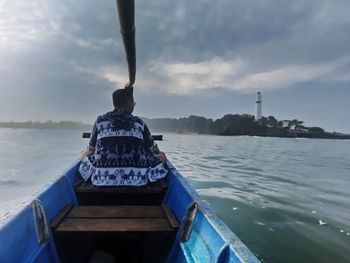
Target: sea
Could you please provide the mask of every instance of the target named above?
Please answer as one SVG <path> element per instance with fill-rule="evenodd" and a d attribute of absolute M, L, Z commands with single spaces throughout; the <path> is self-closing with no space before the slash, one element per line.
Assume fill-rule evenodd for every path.
<path fill-rule="evenodd" d="M 157 143 L 166 153 L 170 161 L 200 194 L 203 198 L 207 200 L 222 219 L 232 230 L 262 262 L 291 262 L 295 263 L 314 262 L 350 262 L 350 140 L 342 140 L 281 138 L 274 138 L 243 136 L 223 136 L 172 134 L 165 133 L 163 141 Z M 61 130 L 9 129 L 0 127 L 0 224 L 5 223 L 26 205 L 42 186 L 59 175 L 77 159 L 81 151 L 88 144 L 88 140 L 82 138 L 82 131 Z"/>

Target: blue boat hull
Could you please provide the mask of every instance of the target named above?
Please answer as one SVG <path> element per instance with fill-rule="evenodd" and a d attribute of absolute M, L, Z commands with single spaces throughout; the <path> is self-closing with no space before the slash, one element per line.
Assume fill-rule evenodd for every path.
<path fill-rule="evenodd" d="M 195 200 L 198 204 L 198 210 L 195 217 L 189 239 L 185 242 L 180 242 L 178 235 L 168 256 L 167 262 L 216 262 L 220 263 L 229 262 L 260 262 L 227 226 L 223 222 L 215 213 L 207 202 L 201 198 L 198 194 L 172 165 L 170 165 L 170 171 L 167 177 L 168 183 L 168 188 L 163 203 L 169 207 L 180 223 L 186 214 L 188 206 Z M 38 244 L 37 235 L 32 208 L 29 204 L 21 212 L 0 228 L 0 262 L 60 262 L 52 235 L 46 243 L 42 244 Z M 44 208 L 47 220 L 51 222 L 67 204 L 79 205 L 73 186 L 76 179 L 79 163 L 77 162 L 60 177 L 56 180 L 46 185 L 36 199 L 41 202 Z"/>

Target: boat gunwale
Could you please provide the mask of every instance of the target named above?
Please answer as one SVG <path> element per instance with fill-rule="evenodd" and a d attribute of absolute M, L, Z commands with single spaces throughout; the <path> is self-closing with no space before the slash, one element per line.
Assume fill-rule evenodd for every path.
<path fill-rule="evenodd" d="M 177 181 L 178 185 L 189 195 L 181 202 L 198 202 L 198 212 L 202 214 L 209 226 L 215 231 L 217 235 L 215 238 L 220 238 L 223 243 L 221 250 L 217 256 L 217 259 L 221 258 L 221 252 L 226 252 L 228 245 L 230 249 L 229 256 L 231 260 L 231 253 L 240 262 L 260 262 L 248 248 L 233 232 L 216 213 L 208 202 L 200 196 L 185 177 L 175 168 L 171 162 L 168 162 L 169 170 L 169 175 L 167 179 L 169 183 L 169 187 L 166 195 L 164 199 L 165 203 L 170 200 L 168 194 Z M 67 184 L 69 189 L 66 194 L 71 198 L 72 203 L 78 204 L 76 196 L 74 192 L 74 185 L 77 175 L 78 167 L 81 161 L 77 160 L 70 166 L 64 170 L 63 174 L 52 179 L 41 187 L 39 191 L 32 195 L 29 202 L 19 210 L 18 209 L 17 214 L 12 217 L 2 225 L 0 225 L 0 231 L 5 227 L 11 227 L 12 223 L 16 223 L 16 219 L 22 216 L 28 216 L 28 212 L 27 209 L 31 209 L 31 201 L 37 199 L 44 203 L 44 208 L 49 200 L 46 200 L 45 196 L 50 194 L 49 189 L 62 180 L 64 184 Z M 50 243 L 43 245 L 38 245 L 34 251 L 28 255 L 27 262 L 32 262 L 29 260 L 43 252 L 44 248 L 52 243 L 52 238 L 50 238 Z M 186 209 L 182 208 L 177 211 L 173 211 L 179 222 L 182 222 L 182 215 Z M 58 209 L 51 209 L 47 214 L 48 220 L 51 222 L 54 218 L 53 211 Z M 185 255 L 183 245 L 186 246 L 186 242 L 182 244 L 180 244 L 182 251 Z M 176 242 L 180 243 L 177 238 Z M 45 210 L 50 210 L 46 208 Z"/>
<path fill-rule="evenodd" d="M 207 221 L 208 223 L 222 239 L 225 244 L 223 245 L 218 257 L 220 257 L 221 252 L 223 252 L 228 245 L 234 254 L 240 262 L 246 262 L 259 263 L 260 261 L 227 225 L 218 215 L 213 209 L 208 201 L 201 197 L 191 185 L 189 181 L 179 172 L 171 162 L 168 162 L 168 165 L 173 175 L 184 187 L 192 199 L 194 201 L 198 203 L 198 212 L 200 212 Z M 181 218 L 177 219 L 181 222 Z"/>

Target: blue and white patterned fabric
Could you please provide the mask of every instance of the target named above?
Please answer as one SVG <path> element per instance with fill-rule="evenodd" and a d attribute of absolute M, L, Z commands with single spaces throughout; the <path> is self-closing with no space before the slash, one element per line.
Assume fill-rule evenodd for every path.
<path fill-rule="evenodd" d="M 103 186 L 122 185 L 139 186 L 148 184 L 148 182 L 154 182 L 165 177 L 168 171 L 163 165 L 161 161 L 152 151 L 156 146 L 147 126 L 140 118 L 126 113 L 121 110 L 116 109 L 98 117 L 94 125 L 91 136 L 89 147 L 93 152 L 91 155 L 85 157 L 80 164 L 79 171 L 83 179 L 86 181 L 90 178 L 93 185 Z"/>

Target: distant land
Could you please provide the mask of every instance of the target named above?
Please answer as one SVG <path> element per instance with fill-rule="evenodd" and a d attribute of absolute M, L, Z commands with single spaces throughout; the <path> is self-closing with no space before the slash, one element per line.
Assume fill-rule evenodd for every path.
<path fill-rule="evenodd" d="M 303 125 L 304 122 L 296 119 L 290 120 L 278 120 L 273 116 L 263 117 L 257 121 L 256 121 L 254 116 L 249 114 L 227 114 L 221 118 L 214 120 L 192 115 L 187 118 L 174 119 L 168 118 L 155 118 L 151 119 L 143 118 L 151 130 L 159 132 L 193 133 L 200 134 L 208 134 L 230 136 L 246 135 L 253 136 L 296 138 L 313 138 L 336 139 L 350 139 L 350 134 L 344 134 L 336 132 L 327 132 L 323 129 L 319 127 L 308 127 Z"/>
<path fill-rule="evenodd" d="M 173 118 L 143 118 L 152 131 L 161 132 L 165 132 L 201 134 L 208 134 L 228 136 L 248 135 L 251 136 L 277 137 L 290 138 L 313 138 L 336 139 L 350 139 L 350 134 L 344 134 L 336 132 L 328 132 L 320 127 L 308 127 L 302 124 L 305 122 L 296 119 L 290 120 L 277 120 L 274 116 L 263 117 L 256 121 L 254 115 L 244 114 L 228 114 L 220 118 L 215 120 L 193 115 L 186 118 L 181 118 L 177 119 Z M 92 125 L 73 121 L 63 121 L 55 122 L 53 121 L 39 122 L 26 121 L 28 122 L 0 122 L 0 127 L 5 128 L 19 128 L 42 129 L 64 129 L 88 131 L 92 130 Z"/>
<path fill-rule="evenodd" d="M 48 120 L 49 121 L 43 122 L 34 122 L 30 121 L 24 122 L 12 122 L 14 121 L 6 122 L 0 122 L 0 127 L 3 128 L 13 128 L 18 129 L 22 128 L 31 129 L 54 129 L 75 130 L 91 130 L 93 125 L 89 124 L 85 124 L 81 122 L 71 121 L 62 121 L 56 122 Z"/>

